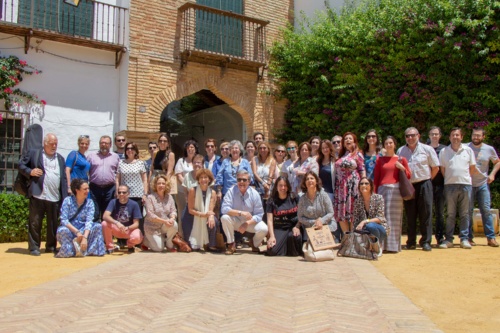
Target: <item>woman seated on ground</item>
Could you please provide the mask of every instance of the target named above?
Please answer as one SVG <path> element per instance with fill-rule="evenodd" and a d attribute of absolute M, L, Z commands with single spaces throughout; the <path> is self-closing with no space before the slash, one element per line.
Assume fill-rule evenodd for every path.
<path fill-rule="evenodd" d="M 303 178 L 300 187 L 303 194 L 299 199 L 298 210 L 298 222 L 297 227 L 301 226 L 305 228 L 312 227 L 320 228 L 324 225 L 328 225 L 331 232 L 333 233 L 337 228 L 337 224 L 334 218 L 334 213 L 332 203 L 327 193 L 322 189 L 321 182 L 315 171 L 308 171 Z M 304 229 L 301 235 L 303 235 L 302 239 L 304 242 L 308 240 L 307 234 Z"/>
<path fill-rule="evenodd" d="M 387 237 L 388 229 L 384 211 L 384 200 L 381 195 L 373 193 L 374 188 L 372 180 L 366 177 L 361 177 L 358 188 L 360 195 L 355 201 L 354 206 L 354 228 L 359 231 L 364 230 L 368 231 L 372 235 L 376 237 L 381 244 Z M 378 255 L 382 256 L 382 246 Z"/>
<path fill-rule="evenodd" d="M 270 197 L 267 202 L 267 217 L 269 233 L 269 238 L 267 242 L 267 250 L 266 255 L 271 256 L 297 256 L 302 255 L 302 240 L 300 230 L 295 227 L 298 221 L 297 212 L 297 199 L 291 191 L 291 186 L 286 177 L 281 176 L 277 178 Z"/>
<path fill-rule="evenodd" d="M 166 245 L 167 251 L 172 252 L 176 252 L 172 239 L 178 231 L 178 226 L 176 220 L 177 214 L 173 197 L 169 194 L 171 183 L 164 174 L 160 174 L 154 178 L 152 186 L 153 193 L 148 196 L 145 204 L 146 210 L 146 214 L 144 226 L 145 234 L 143 245 L 156 252 L 160 252 L 164 250 Z"/>
<path fill-rule="evenodd" d="M 101 223 L 93 223 L 95 207 L 93 201 L 88 198 L 89 190 L 89 186 L 86 180 L 76 178 L 71 181 L 70 187 L 73 195 L 66 197 L 62 205 L 60 218 L 62 223 L 57 230 L 56 238 L 61 245 L 61 247 L 56 257 L 61 258 L 77 256 L 103 256 L 105 252 Z"/>
<path fill-rule="evenodd" d="M 214 209 L 217 197 L 216 192 L 208 186 L 214 181 L 214 177 L 211 171 L 207 169 L 199 169 L 196 173 L 197 186 L 190 188 L 188 195 L 188 202 L 189 214 L 194 218 L 189 227 L 185 224 L 184 229 L 185 235 L 194 251 L 203 248 L 209 251 L 216 251 L 216 233 L 219 227 L 215 217 Z"/>

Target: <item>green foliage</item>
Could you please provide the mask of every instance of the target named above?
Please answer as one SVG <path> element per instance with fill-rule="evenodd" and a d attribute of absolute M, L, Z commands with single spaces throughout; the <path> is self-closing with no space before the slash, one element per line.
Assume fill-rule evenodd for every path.
<path fill-rule="evenodd" d="M 0 195 L 0 242 L 20 242 L 28 240 L 28 233 L 29 201 L 25 197 L 15 194 L 10 194 L 3 191 Z M 46 231 L 46 223 L 43 223 L 42 238 L 45 239 Z"/>
<path fill-rule="evenodd" d="M 446 134 L 454 126 L 461 126 L 468 132 L 475 126 L 482 126 L 492 135 L 500 130 L 500 100 L 497 96 L 500 86 L 500 44 L 499 40 L 500 2 L 489 0 L 362 0 L 359 4 L 346 6 L 340 14 L 329 11 L 298 33 L 290 27 L 283 31 L 283 39 L 272 46 L 270 72 L 279 86 L 278 96 L 289 101 L 285 125 L 280 137 L 282 141 L 293 139 L 301 141 L 315 134 L 327 138 L 350 131 L 361 134 L 370 128 L 376 128 L 383 135 L 395 135 L 402 144 L 404 128 L 415 126 L 424 134 L 431 125 L 439 125 Z M 489 143 L 500 144 L 500 136 L 491 135 Z"/>

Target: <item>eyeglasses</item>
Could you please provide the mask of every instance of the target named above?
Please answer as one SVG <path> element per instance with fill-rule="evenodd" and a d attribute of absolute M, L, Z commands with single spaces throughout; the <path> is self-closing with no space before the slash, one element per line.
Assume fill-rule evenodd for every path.
<path fill-rule="evenodd" d="M 412 138 L 417 136 L 417 134 L 406 134 L 405 137 L 408 138 Z"/>
<path fill-rule="evenodd" d="M 332 141 L 332 144 L 340 144 L 341 143 L 340 139 L 339 141 Z"/>
<path fill-rule="evenodd" d="M 168 140 L 159 140 L 159 143 L 168 143 Z"/>
<path fill-rule="evenodd" d="M 285 151 L 283 150 L 276 150 L 277 153 L 285 153 Z"/>
<path fill-rule="evenodd" d="M 89 139 L 89 135 L 80 135 L 79 138 L 85 138 Z"/>
<path fill-rule="evenodd" d="M 237 178 L 237 182 L 244 182 L 244 183 L 248 182 L 248 179 L 244 178 Z"/>
<path fill-rule="evenodd" d="M 150 147 L 147 149 L 151 150 L 155 150 L 157 148 L 155 145 L 154 147 Z"/>
<path fill-rule="evenodd" d="M 368 139 L 372 138 L 376 138 L 378 136 L 374 135 L 367 135 L 366 138 Z"/>
<path fill-rule="evenodd" d="M 124 142 L 127 140 L 123 139 L 117 139 L 114 141 L 119 142 Z"/>
<path fill-rule="evenodd" d="M 220 149 L 222 150 L 220 151 L 229 151 L 229 148 L 225 147 Z"/>
<path fill-rule="evenodd" d="M 363 182 L 359 183 L 361 186 L 368 186 L 371 184 L 368 182 Z"/>
<path fill-rule="evenodd" d="M 134 148 L 132 147 L 127 147 L 125 150 L 127 151 L 132 150 L 133 152 Z"/>
<path fill-rule="evenodd" d="M 295 150 L 297 148 L 295 147 L 287 147 L 286 149 L 287 151 L 291 150 Z"/>
<path fill-rule="evenodd" d="M 212 145 L 207 145 L 204 147 L 209 148 L 213 148 L 216 146 Z"/>
<path fill-rule="evenodd" d="M 127 194 L 129 193 L 126 191 L 118 191 L 119 196 L 120 195 Z"/>

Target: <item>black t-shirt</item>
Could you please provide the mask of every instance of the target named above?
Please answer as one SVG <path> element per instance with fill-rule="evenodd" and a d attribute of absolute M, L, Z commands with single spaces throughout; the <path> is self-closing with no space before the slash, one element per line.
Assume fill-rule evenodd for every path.
<path fill-rule="evenodd" d="M 433 186 L 444 186 L 444 178 L 441 172 L 439 170 L 437 174 L 432 181 Z M 447 146 L 440 144 L 435 148 L 433 147 L 439 159 L 439 152 Z"/>
<path fill-rule="evenodd" d="M 280 229 L 290 229 L 294 227 L 297 223 L 298 219 L 297 214 L 297 202 L 296 198 L 287 197 L 287 198 L 283 200 L 278 198 L 277 200 L 269 199 L 267 203 L 267 212 L 272 212 L 273 216 L 273 227 Z"/>

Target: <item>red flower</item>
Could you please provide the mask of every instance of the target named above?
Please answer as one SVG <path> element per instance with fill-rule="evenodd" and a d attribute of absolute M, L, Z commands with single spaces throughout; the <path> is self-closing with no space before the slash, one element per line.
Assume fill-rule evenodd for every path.
<path fill-rule="evenodd" d="M 12 90 L 9 88 L 5 88 L 4 91 L 5 93 L 10 94 L 12 93 Z"/>
<path fill-rule="evenodd" d="M 27 62 L 23 60 L 19 60 L 19 64 L 22 66 L 26 66 L 27 64 Z"/>
<path fill-rule="evenodd" d="M 46 101 L 44 100 L 39 101 L 42 103 L 40 104 L 46 105 Z"/>

